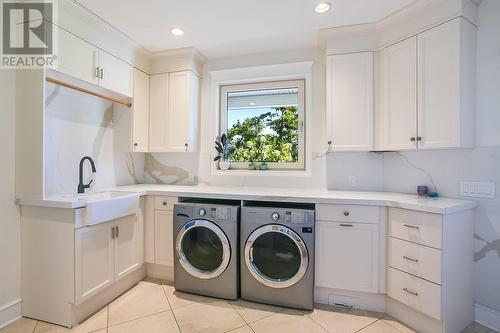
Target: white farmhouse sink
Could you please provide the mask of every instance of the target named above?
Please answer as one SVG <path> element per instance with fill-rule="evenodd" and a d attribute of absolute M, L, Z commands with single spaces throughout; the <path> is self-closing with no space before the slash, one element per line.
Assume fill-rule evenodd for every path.
<path fill-rule="evenodd" d="M 139 197 L 138 193 L 128 192 L 116 192 L 110 191 L 74 196 L 79 200 L 83 200 L 87 203 L 84 208 L 79 209 L 80 217 L 76 224 L 82 226 L 96 224 L 109 221 L 133 214 L 136 214 L 139 208 Z"/>

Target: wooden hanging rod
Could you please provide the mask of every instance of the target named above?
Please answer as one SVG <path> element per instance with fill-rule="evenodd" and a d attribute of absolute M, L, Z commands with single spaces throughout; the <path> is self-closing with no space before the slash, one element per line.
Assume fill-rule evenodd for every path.
<path fill-rule="evenodd" d="M 94 96 L 108 100 L 125 106 L 130 107 L 132 106 L 131 102 L 120 100 L 116 98 L 98 93 L 75 85 L 71 84 L 55 79 L 48 77 L 46 77 L 46 81 L 49 82 L 75 90 L 81 92 Z"/>

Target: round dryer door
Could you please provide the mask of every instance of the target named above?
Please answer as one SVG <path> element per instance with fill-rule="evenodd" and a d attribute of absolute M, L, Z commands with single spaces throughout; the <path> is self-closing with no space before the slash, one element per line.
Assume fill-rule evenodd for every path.
<path fill-rule="evenodd" d="M 223 273 L 229 264 L 231 254 L 229 241 L 225 234 L 219 226 L 207 220 L 192 220 L 184 225 L 177 236 L 176 245 L 176 252 L 180 265 L 190 274 L 201 279 L 209 279 L 217 277 Z"/>
<path fill-rule="evenodd" d="M 255 230 L 249 237 L 245 246 L 245 259 L 246 265 L 253 277 L 263 284 L 273 288 L 286 288 L 295 284 L 300 281 L 306 272 L 309 260 L 307 249 L 303 241 L 298 234 L 289 228 L 281 225 L 265 225 Z"/>

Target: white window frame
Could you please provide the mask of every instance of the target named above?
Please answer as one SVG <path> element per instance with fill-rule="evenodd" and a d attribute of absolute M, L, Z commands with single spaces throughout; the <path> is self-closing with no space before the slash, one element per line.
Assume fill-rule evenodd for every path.
<path fill-rule="evenodd" d="M 302 61 L 300 62 L 291 62 L 285 63 L 210 70 L 206 72 L 204 79 L 208 86 L 206 88 L 209 92 L 206 96 L 205 102 L 209 105 L 206 116 L 207 128 L 212 128 L 206 132 L 203 141 L 202 152 L 208 155 L 207 161 L 212 176 L 225 177 L 269 176 L 270 177 L 312 177 L 312 135 L 313 113 L 312 72 L 314 61 Z M 219 170 L 213 160 L 216 155 L 213 142 L 216 137 L 221 134 L 220 129 L 220 87 L 226 85 L 245 84 L 250 83 L 280 81 L 285 81 L 288 80 L 304 80 L 305 84 L 305 170 L 285 170 L 281 169 L 264 171 L 243 169 L 232 169 L 225 171 Z"/>
<path fill-rule="evenodd" d="M 289 80 L 265 82 L 248 83 L 233 85 L 225 85 L 220 87 L 220 123 L 219 125 L 220 133 L 227 133 L 227 120 L 228 116 L 227 103 L 227 99 L 228 93 L 241 91 L 264 90 L 294 88 L 298 88 L 298 137 L 298 158 L 297 162 L 266 162 L 270 170 L 305 170 L 305 135 L 306 129 L 305 125 L 306 121 L 305 116 L 305 80 L 301 80 Z M 249 161 L 247 162 L 231 162 L 232 169 L 243 170 L 248 169 L 248 165 L 252 162 L 259 163 L 259 161 Z"/>

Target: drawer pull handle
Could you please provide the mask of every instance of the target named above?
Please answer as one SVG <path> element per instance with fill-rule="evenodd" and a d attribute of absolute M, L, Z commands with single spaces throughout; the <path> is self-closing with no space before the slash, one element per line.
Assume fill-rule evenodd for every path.
<path fill-rule="evenodd" d="M 418 231 L 419 227 L 419 226 L 410 225 L 406 224 L 404 224 L 405 227 L 413 229 L 417 229 Z"/>
<path fill-rule="evenodd" d="M 406 288 L 403 288 L 404 291 L 412 295 L 417 296 L 418 296 L 418 293 L 416 292 L 411 291 Z"/>
<path fill-rule="evenodd" d="M 344 213 L 344 217 L 345 215 L 346 217 L 350 215 L 349 211 L 344 211 L 343 215 Z"/>
<path fill-rule="evenodd" d="M 403 258 L 409 261 L 411 261 L 417 263 L 418 263 L 419 260 L 418 259 L 414 259 L 406 256 L 403 256 Z"/>
<path fill-rule="evenodd" d="M 340 224 L 341 227 L 353 227 L 353 225 L 351 224 Z"/>

